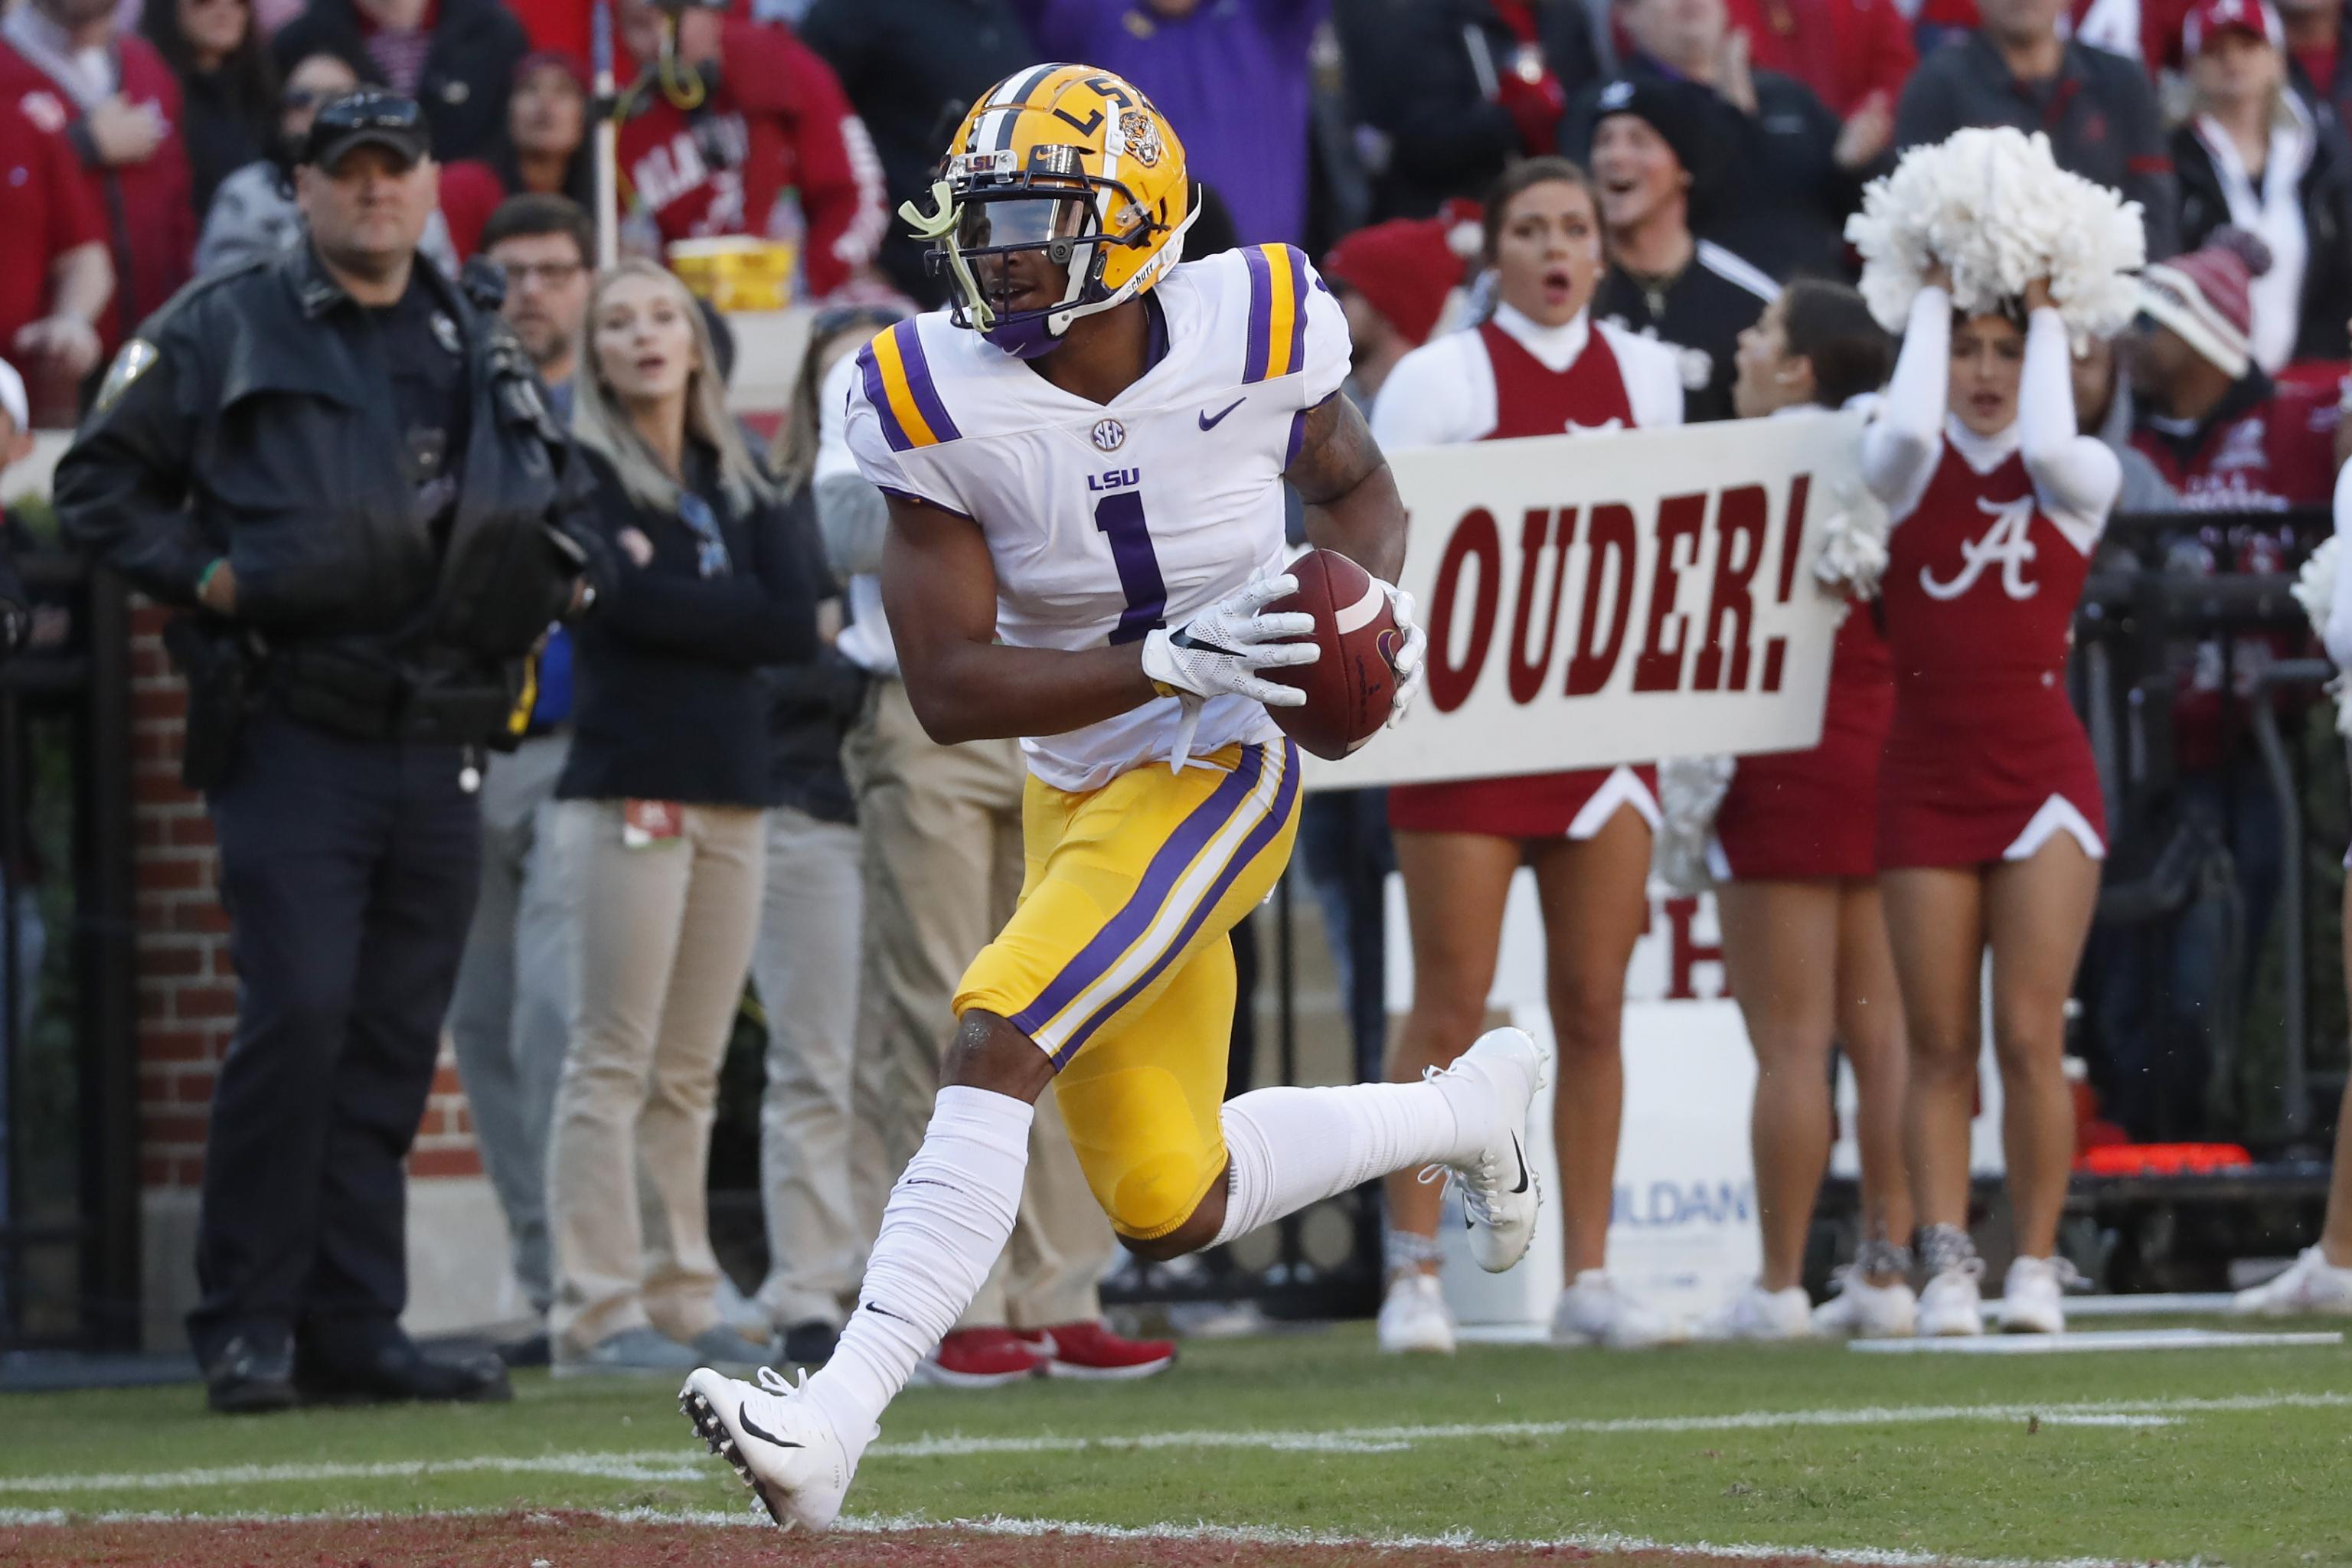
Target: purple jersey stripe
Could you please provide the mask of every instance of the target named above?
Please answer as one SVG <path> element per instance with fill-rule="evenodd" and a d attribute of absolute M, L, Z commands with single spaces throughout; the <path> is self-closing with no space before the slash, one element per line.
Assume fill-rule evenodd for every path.
<path fill-rule="evenodd" d="M 895 451 L 908 450 L 913 445 L 910 437 L 891 408 L 884 385 L 877 359 L 870 343 L 859 349 L 857 362 L 865 394 L 880 422 L 888 445 Z"/>
<path fill-rule="evenodd" d="M 1304 257 L 1297 247 L 1286 245 L 1282 248 L 1282 254 L 1290 272 L 1292 308 L 1287 353 L 1282 374 L 1297 374 L 1304 369 L 1304 339 L 1308 306 L 1308 299 Z"/>
<path fill-rule="evenodd" d="M 940 396 L 927 362 L 916 321 L 908 319 L 892 327 L 910 390 L 923 418 L 939 442 L 960 439 L 960 433 L 950 417 Z"/>
<path fill-rule="evenodd" d="M 1299 781 L 1296 745 L 1285 740 L 1286 772 L 1276 800 L 1266 817 L 1255 827 L 1196 907 L 1177 937 L 1144 974 L 1086 1020 L 1052 1060 L 1056 1070 L 1066 1066 L 1096 1031 L 1148 989 L 1189 943 L 1239 877 L 1286 826 L 1296 801 Z"/>
<path fill-rule="evenodd" d="M 1249 275 L 1251 300 L 1243 374 L 1244 384 L 1265 380 L 1269 372 L 1272 281 L 1270 269 L 1263 249 L 1252 246 L 1242 252 Z"/>
<path fill-rule="evenodd" d="M 1191 812 L 1151 859 L 1133 895 L 1034 1002 L 1009 1021 L 1032 1037 L 1116 963 L 1146 930 L 1186 868 L 1247 798 L 1263 767 L 1264 747 L 1246 747 L 1240 762 L 1202 804 Z"/>

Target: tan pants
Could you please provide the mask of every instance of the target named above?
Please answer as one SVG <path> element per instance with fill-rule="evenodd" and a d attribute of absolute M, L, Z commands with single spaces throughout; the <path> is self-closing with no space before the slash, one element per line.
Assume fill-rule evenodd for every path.
<path fill-rule="evenodd" d="M 866 931 L 852 1152 L 853 1184 L 866 1236 L 877 1230 L 890 1188 L 920 1143 L 940 1084 L 941 1061 L 953 1035 L 952 997 L 964 968 L 1012 915 L 1023 879 L 1022 800 L 1026 770 L 1016 743 L 1008 740 L 942 748 L 924 735 L 899 681 L 877 680 L 843 756 L 856 792 L 864 848 Z M 1049 1091 L 1037 1104 L 1022 1206 L 1008 1247 L 958 1327 L 1040 1328 L 1100 1317 L 1097 1286 L 1117 1247 L 1109 1224 L 1093 1200 Z"/>
<path fill-rule="evenodd" d="M 765 853 L 763 812 L 688 805 L 681 837 L 637 848 L 624 845 L 620 802 L 572 801 L 558 805 L 555 831 L 572 903 L 576 965 L 568 1056 L 557 1094 L 547 1177 L 557 1290 L 550 1328 L 570 1348 L 583 1351 L 616 1332 L 649 1325 L 688 1340 L 719 1321 L 712 1299 L 719 1273 L 709 1237 L 705 1183 L 719 1074 L 742 990 L 760 916 Z M 641 1223 L 638 1172 L 656 1223 Z"/>

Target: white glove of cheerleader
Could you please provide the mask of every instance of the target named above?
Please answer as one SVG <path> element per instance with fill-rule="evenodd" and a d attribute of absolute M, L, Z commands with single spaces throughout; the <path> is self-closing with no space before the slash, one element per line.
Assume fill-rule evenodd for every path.
<path fill-rule="evenodd" d="M 1310 665 L 1320 657 L 1316 642 L 1289 640 L 1313 637 L 1314 616 L 1302 612 L 1267 614 L 1265 606 L 1298 591 L 1296 577 L 1286 574 L 1259 577 L 1179 628 L 1151 630 L 1141 648 L 1143 672 L 1166 694 L 1198 700 L 1231 694 L 1248 698 L 1269 706 L 1296 707 L 1307 701 L 1304 690 L 1261 679 L 1261 670 Z"/>

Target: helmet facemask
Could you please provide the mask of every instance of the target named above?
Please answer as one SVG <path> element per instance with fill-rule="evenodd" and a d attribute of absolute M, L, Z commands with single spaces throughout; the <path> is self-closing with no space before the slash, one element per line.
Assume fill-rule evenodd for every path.
<path fill-rule="evenodd" d="M 1145 244 L 1163 230 L 1119 182 L 1082 173 L 1076 148 L 1043 146 L 1032 150 L 1030 170 L 1013 173 L 1013 154 L 1005 151 L 960 154 L 932 188 L 932 211 L 926 215 L 910 201 L 899 210 L 919 235 L 933 241 L 928 265 L 952 280 L 950 310 L 954 324 L 978 331 L 996 347 L 1022 358 L 1039 358 L 1056 345 L 1073 320 L 1111 308 L 1132 295 L 1160 269 L 1152 268 L 1115 290 L 1102 283 L 1104 266 L 1114 247 Z M 1034 268 L 1013 258 L 1026 256 L 1042 257 L 1060 280 L 1059 297 L 1045 306 L 1016 310 L 1011 303 L 1034 285 Z M 1189 212 L 1167 242 L 1165 266 L 1180 259 L 1181 235 L 1193 215 Z M 1127 222 L 1118 233 L 1105 232 L 1105 210 Z"/>

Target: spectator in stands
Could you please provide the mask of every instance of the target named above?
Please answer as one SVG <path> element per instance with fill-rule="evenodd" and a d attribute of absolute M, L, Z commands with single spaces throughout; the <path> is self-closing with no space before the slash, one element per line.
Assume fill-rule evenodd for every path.
<path fill-rule="evenodd" d="M 1195 179 L 1217 189 L 1232 214 L 1240 243 L 1306 243 L 1309 156 L 1309 50 L 1327 0 L 1246 0 L 1241 4 L 1205 4 L 1201 0 L 1016 0 L 1040 58 L 1083 61 L 1114 71 L 1146 92 L 1172 122 L 1184 127 L 1186 164 Z"/>
<path fill-rule="evenodd" d="M 562 195 L 584 210 L 593 206 L 595 199 L 593 152 L 588 134 L 589 79 L 577 59 L 550 51 L 529 55 L 517 68 L 502 134 L 485 158 L 455 163 L 443 170 L 440 205 L 457 258 L 468 258 L 480 247 L 483 226 L 491 214 L 509 197 L 528 194 Z"/>
<path fill-rule="evenodd" d="M 572 685 L 571 633 L 558 626 L 535 660 L 532 698 L 513 752 L 492 759 L 478 793 L 483 826 L 481 885 L 446 1023 L 483 1163 L 505 1216 L 514 1272 L 534 1313 L 543 1320 L 554 1300 L 545 1184 L 549 1131 L 565 1053 L 572 973 L 569 914 L 555 844 L 554 788 L 569 756 Z M 491 217 L 483 233 L 483 252 L 508 279 L 502 314 L 531 360 L 560 421 L 570 421 L 577 353 L 593 274 L 594 234 L 587 212 L 563 196 L 531 194 L 509 199 Z M 551 1349 L 543 1331 L 506 1352 L 509 1364 L 544 1364 Z"/>
<path fill-rule="evenodd" d="M 1864 110 L 1886 116 L 1885 137 L 1891 140 L 1893 108 L 1918 58 L 1905 8 L 1895 0 L 1731 0 L 1731 26 L 1745 40 L 1751 66 L 1796 79 L 1809 88 L 1843 122 Z"/>
<path fill-rule="evenodd" d="M 876 1235 L 892 1187 L 919 1145 L 954 1033 L 952 1000 L 966 965 L 1013 913 L 1024 875 L 1021 815 L 1028 771 L 1017 742 L 995 739 L 945 747 L 929 739 L 905 691 L 878 579 L 887 517 L 883 493 L 863 476 L 847 443 L 846 406 L 859 356 L 837 360 L 821 387 L 814 495 L 829 563 L 847 585 L 849 618 L 838 646 L 874 679 L 844 751 L 863 838 L 864 943 L 852 1153 L 854 1191 L 862 1235 Z M 1010 1243 L 974 1300 L 917 1375 L 945 1386 L 981 1388 L 1008 1384 L 1045 1370 L 1064 1375 L 1134 1378 L 1160 1372 L 1173 1361 L 1171 1343 L 1118 1337 L 1103 1323 L 1097 1286 L 1118 1248 L 1111 1228 L 1089 1194 L 1053 1095 L 1041 1097 L 1029 1137 L 1026 1178 Z"/>
<path fill-rule="evenodd" d="M 2282 23 L 2266 0 L 2201 0 L 2184 23 L 2183 43 L 2195 91 L 2190 115 L 2172 134 L 2173 154 L 2181 188 L 2180 241 L 2192 250 L 2225 225 L 2257 235 L 2270 253 L 2272 267 L 2251 288 L 2252 359 L 2273 374 L 2293 359 L 2339 359 L 2344 317 L 2352 311 L 2352 151 L 2340 132 L 2324 127 L 2285 83 Z"/>
<path fill-rule="evenodd" d="M 1391 219 L 1344 237 L 1324 258 L 1320 273 L 1338 297 L 1349 321 L 1353 354 L 1348 392 L 1361 407 L 1370 407 L 1394 364 L 1459 315 L 1465 304 L 1462 285 L 1479 242 L 1479 214 L 1475 204 L 1456 203 L 1437 218 Z"/>
<path fill-rule="evenodd" d="M 2345 60 L 2341 42 L 2346 14 L 2344 0 L 2280 0 L 2278 6 L 2284 27 L 2290 85 L 2318 119 L 2342 132 L 2352 125 L 2352 61 Z"/>
<path fill-rule="evenodd" d="M 1707 202 L 1694 206 L 1693 226 L 1779 279 L 1801 270 L 1827 273 L 1843 269 L 1842 225 L 1860 195 L 1854 175 L 1886 151 L 1892 121 L 1882 107 L 1865 107 L 1843 125 L 1802 82 L 1749 66 L 1742 36 L 1730 31 L 1725 0 L 1620 0 L 1614 13 L 1634 47 L 1618 78 L 1581 94 L 1565 121 L 1559 148 L 1579 162 L 1597 160 L 1596 132 L 1622 83 L 1687 83 L 1695 87 L 1673 110 L 1688 122 L 1676 128 L 1679 138 L 1706 149 L 1712 163 Z M 1729 340 L 1725 340 L 1725 392 L 1727 398 Z"/>
<path fill-rule="evenodd" d="M 1551 1327 L 1555 1342 L 1633 1348 L 1672 1337 L 1673 1326 L 1611 1280 L 1605 1261 L 1623 1092 L 1621 1034 L 1625 969 L 1649 916 L 1645 889 L 1658 814 L 1654 768 L 1619 765 L 1532 776 L 1391 787 L 1388 795 L 1412 942 L 1414 999 L 1388 1062 L 1391 1081 L 1412 1081 L 1448 1061 L 1483 1027 L 1509 887 L 1522 863 L 1531 867 L 1544 914 L 1548 992 L 1559 1068 L 1554 1110 L 1567 1281 Z M 1602 440 L 1613 430 L 1680 425 L 1683 384 L 1672 353 L 1601 319 L 1591 306 L 1602 270 L 1601 218 L 1591 181 L 1571 163 L 1550 156 L 1521 163 L 1502 177 L 1485 206 L 1484 258 L 1497 277 L 1494 315 L 1473 331 L 1444 335 L 1404 357 L 1388 379 L 1371 414 L 1371 430 L 1384 451 L 1572 431 Z M 1454 1323 L 1437 1285 L 1439 1194 L 1406 1172 L 1387 1181 L 1389 1285 L 1378 1331 L 1384 1351 L 1452 1352 Z"/>
<path fill-rule="evenodd" d="M 262 156 L 270 143 L 278 95 L 276 73 L 261 34 L 253 22 L 249 0 L 144 0 L 139 29 L 177 75 L 183 96 L 182 133 L 190 166 L 192 210 L 201 219 L 220 183 L 232 172 Z"/>
<path fill-rule="evenodd" d="M 810 659 L 817 647 L 813 585 L 801 572 L 780 502 L 725 407 L 709 330 L 684 285 L 652 263 L 630 259 L 601 277 L 589 301 L 583 373 L 575 376 L 573 429 L 596 484 L 582 529 L 599 601 L 577 632 L 573 743 L 557 787 L 556 833 L 576 942 L 569 1049 L 557 1092 L 546 1180 L 555 1268 L 554 1360 L 558 1372 L 674 1372 L 763 1360 L 765 1350 L 720 1321 L 704 1192 L 719 1073 L 748 971 L 762 889 L 764 809 L 770 792 L 766 666 Z M 639 1172 L 659 1224 L 640 1225 Z"/>
<path fill-rule="evenodd" d="M 2093 339 L 2073 361 L 2073 388 L 2081 433 L 2094 437 L 2116 456 L 2122 470 L 2122 484 L 2116 510 L 2122 514 L 2177 510 L 2179 499 L 2149 457 L 2132 444 L 2136 423 L 2134 401 L 2128 381 L 2122 373 L 2117 339 Z"/>
<path fill-rule="evenodd" d="M 295 198 L 294 168 L 312 121 L 323 105 L 357 89 L 359 77 L 339 56 L 321 53 L 300 59 L 288 75 L 280 97 L 279 134 L 270 155 L 234 172 L 222 183 L 204 223 L 195 255 L 196 271 L 202 275 L 270 257 L 298 243 L 303 226 Z M 419 252 L 453 277 L 458 265 L 445 217 L 436 208 L 428 220 Z"/>
<path fill-rule="evenodd" d="M 927 193 L 940 150 L 982 91 L 1039 61 L 1010 0 L 816 0 L 795 25 L 803 40 L 831 67 L 875 144 L 882 169 L 888 209 Z M 891 284 L 908 297 L 933 304 L 944 302 L 943 284 L 925 272 L 924 244 L 894 221 L 879 248 L 877 262 Z M 1198 255 L 1188 237 L 1187 256 Z"/>
<path fill-rule="evenodd" d="M 1894 663 L 1872 602 L 1851 603 L 1836 637 L 1822 743 L 1807 752 L 1739 758 L 1717 815 L 1707 857 L 1716 885 L 1727 984 L 1739 1004 L 1759 1066 L 1750 1131 L 1764 1259 L 1761 1274 L 1705 1326 L 1708 1338 L 1763 1340 L 1803 1338 L 1823 1329 L 1877 1337 L 1910 1334 L 1917 1304 L 1907 1282 L 1912 1211 L 1901 1161 L 1905 1067 L 1900 1001 L 1876 880 L 1877 763 L 1894 709 Z M 1734 403 L 1741 418 L 1843 406 L 1885 384 L 1893 346 L 1858 292 L 1843 284 L 1810 279 L 1794 281 L 1740 339 Z M 1833 1047 L 1842 1047 L 1854 1072 L 1859 1104 L 1854 1124 L 1861 1173 L 1861 1237 L 1834 1299 L 1816 1314 L 1801 1281 L 1817 1198 L 1834 1140 Z"/>
<path fill-rule="evenodd" d="M 776 671 L 772 757 L 776 795 L 768 824 L 766 893 L 751 967 L 769 1034 L 761 1134 L 761 1188 L 769 1237 L 770 1268 L 756 1298 L 782 1339 L 785 1362 L 813 1366 L 828 1361 L 855 1296 L 865 1237 L 852 1173 L 863 900 L 861 847 L 853 793 L 841 762 L 843 736 L 862 706 L 866 675 L 833 648 L 819 662 Z M 812 483 L 817 457 L 820 389 L 834 364 L 898 318 L 895 313 L 859 309 L 823 312 L 815 322 L 772 459 L 813 580 L 826 579 Z M 842 607 L 828 587 L 821 619 L 837 632 Z"/>
<path fill-rule="evenodd" d="M 2154 92 L 2145 71 L 2134 61 L 2060 34 L 2066 0 L 1982 0 L 1980 26 L 1959 44 L 1930 51 L 1915 71 L 1897 106 L 1895 140 L 1899 148 L 1939 142 L 1962 127 L 2006 125 L 2047 133 L 2060 166 L 2117 190 L 2142 205 L 2150 258 L 2163 258 L 2178 249 L 2179 191 Z"/>
<path fill-rule="evenodd" d="M 0 230 L 9 240 L 0 250 L 0 350 L 32 370 L 32 416 L 43 423 L 70 426 L 75 413 L 74 390 L 100 362 L 103 315 L 115 285 L 103 215 L 93 200 L 71 146 L 59 132 L 38 125 L 14 98 L 0 99 Z"/>
<path fill-rule="evenodd" d="M 1582 0 L 1366 0 L 1338 7 L 1334 17 L 1365 163 L 1373 177 L 1373 217 L 1429 216 L 1448 197 L 1479 198 L 1510 162 L 1555 150 L 1560 123 L 1570 99 L 1603 74 L 1605 55 L 1594 36 L 1591 16 Z"/>
<path fill-rule="evenodd" d="M 2270 259 L 2260 241 L 2238 229 L 2221 229 L 2200 250 L 2146 268 L 2141 280 L 2141 315 L 2129 362 L 2139 409 L 2134 444 L 2149 457 L 2189 509 L 2241 511 L 2325 505 L 2332 489 L 2336 409 L 2333 388 L 2273 382 L 2253 357 L 2252 293 Z"/>
<path fill-rule="evenodd" d="M 115 287 L 110 308 L 100 321 L 102 358 L 166 302 L 188 276 L 196 223 L 188 197 L 189 167 L 179 131 L 181 99 L 178 84 L 154 47 L 134 34 L 117 34 L 113 0 L 23 0 L 0 21 L 0 101 L 15 102 L 41 130 L 66 134 L 79 161 L 93 205 L 109 219 Z"/>
<path fill-rule="evenodd" d="M 1654 75 L 1613 80 L 1594 100 L 1593 168 L 1610 266 L 1591 303 L 1594 315 L 1622 330 L 1658 341 L 1673 353 L 1685 395 L 1685 420 L 1696 423 L 1732 417 L 1737 342 L 1780 289 L 1760 268 L 1725 247 L 1693 235 L 1689 213 L 1707 199 L 1713 152 L 1706 139 L 1711 116 L 1701 89 Z"/>
<path fill-rule="evenodd" d="M 286 68 L 318 51 L 336 54 L 366 83 L 382 84 L 417 99 L 425 110 L 433 132 L 433 156 L 442 163 L 486 156 L 505 124 L 507 98 L 516 68 L 529 48 L 521 26 L 500 0 L 311 0 L 306 10 L 277 34 L 272 44 L 278 63 Z"/>
<path fill-rule="evenodd" d="M 616 0 L 616 25 L 639 73 L 621 105 L 618 160 L 634 217 L 662 246 L 684 238 L 741 235 L 798 238 L 807 291 L 820 300 L 867 268 L 886 228 L 881 168 L 869 138 L 825 63 L 781 26 L 757 24 L 729 16 L 723 1 L 692 0 L 673 12 L 646 0 Z"/>

